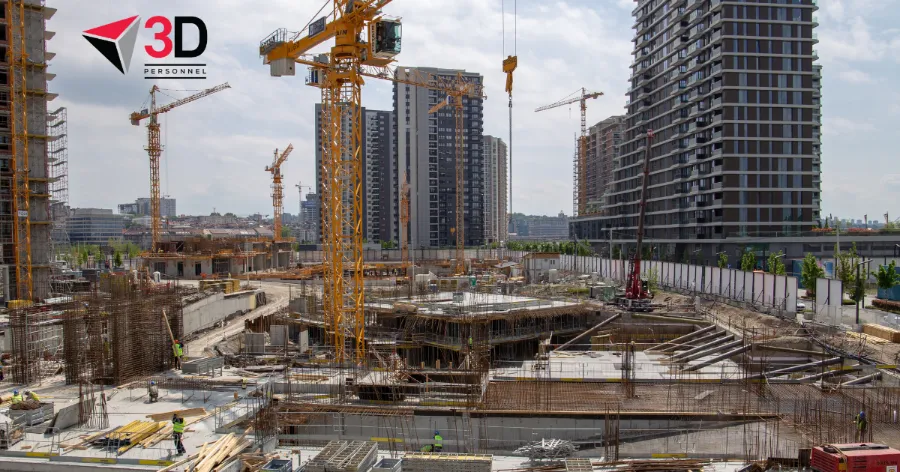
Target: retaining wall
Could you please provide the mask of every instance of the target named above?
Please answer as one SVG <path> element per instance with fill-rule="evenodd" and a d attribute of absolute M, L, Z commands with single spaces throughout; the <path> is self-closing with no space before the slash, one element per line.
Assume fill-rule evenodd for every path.
<path fill-rule="evenodd" d="M 257 290 L 250 290 L 228 294 L 218 293 L 183 307 L 183 331 L 186 335 L 213 327 L 216 323 L 223 320 L 236 312 L 245 312 L 256 308 L 256 296 Z"/>

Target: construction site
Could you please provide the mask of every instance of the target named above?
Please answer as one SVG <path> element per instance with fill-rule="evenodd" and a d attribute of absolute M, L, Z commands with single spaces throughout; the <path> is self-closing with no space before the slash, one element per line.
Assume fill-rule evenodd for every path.
<path fill-rule="evenodd" d="M 294 146 L 276 149 L 264 170 L 271 179 L 273 237 L 201 237 L 167 231 L 160 215 L 160 114 L 230 88 L 227 82 L 162 105 L 156 84 L 128 121 L 147 130 L 145 148 L 150 166 L 150 247 L 129 270 L 61 271 L 50 264 L 53 247 L 67 244 L 63 231 L 67 204 L 66 109 L 46 114 L 47 80 L 46 21 L 56 12 L 38 0 L 7 0 L 2 18 L 9 40 L 10 153 L 2 173 L 10 204 L 1 207 L 5 309 L 0 314 L 0 470 L 323 471 L 627 471 L 898 470 L 900 455 L 900 331 L 878 323 L 845 321 L 841 281 L 819 277 L 804 306 L 797 276 L 649 259 L 644 233 L 654 131 L 643 129 L 642 186 L 634 241 L 607 246 L 609 257 L 560 253 L 467 247 L 466 231 L 474 225 L 464 197 L 463 112 L 471 102 L 487 98 L 480 77 L 460 71 L 442 76 L 427 68 L 401 69 L 394 64 L 401 42 L 401 20 L 383 13 L 390 0 L 334 0 L 332 12 L 297 31 L 279 28 L 259 41 L 259 54 L 272 77 L 295 76 L 297 65 L 309 67 L 305 83 L 321 91 L 321 250 L 297 251 L 282 230 L 284 165 Z M 455 194 L 441 201 L 442 220 L 455 242 L 448 248 L 417 248 L 411 241 L 411 199 L 416 199 L 405 171 L 399 197 L 399 248 L 364 250 L 360 108 L 364 82 L 379 80 L 435 92 L 430 111 L 452 115 L 456 138 L 446 157 L 454 170 Z M 574 160 L 574 204 L 583 215 L 601 206 L 601 178 L 584 171 L 587 137 L 584 102 L 604 94 L 581 89 L 579 95 L 536 110 L 581 104 L 581 136 Z M 502 61 L 512 129 L 513 74 L 519 59 L 511 54 Z M 83 37 L 93 44 L 104 38 L 88 29 Z M 328 52 L 313 51 L 326 41 L 335 41 Z M 703 2 L 707 13 L 722 2 Z"/>

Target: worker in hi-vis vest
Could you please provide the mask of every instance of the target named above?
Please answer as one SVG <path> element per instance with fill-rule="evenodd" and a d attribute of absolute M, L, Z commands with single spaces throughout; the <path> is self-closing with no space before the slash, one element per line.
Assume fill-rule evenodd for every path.
<path fill-rule="evenodd" d="M 183 345 L 176 339 L 173 348 L 174 353 L 176 360 L 176 368 L 181 368 L 183 353 Z"/>
<path fill-rule="evenodd" d="M 439 432 L 440 431 L 435 431 L 434 437 L 433 450 L 435 452 L 441 452 L 442 450 L 442 443 L 443 439 Z"/>
<path fill-rule="evenodd" d="M 178 417 L 178 414 L 173 414 L 172 422 L 173 424 L 173 439 L 176 447 L 177 455 L 183 455 L 186 451 L 182 442 L 183 435 L 185 428 L 185 423 L 184 418 Z"/>

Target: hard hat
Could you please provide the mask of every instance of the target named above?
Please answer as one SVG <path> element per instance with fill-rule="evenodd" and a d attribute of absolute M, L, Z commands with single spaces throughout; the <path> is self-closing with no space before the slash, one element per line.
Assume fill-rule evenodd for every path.
<path fill-rule="evenodd" d="M 19 395 L 19 391 L 17 389 L 12 392 L 17 395 L 18 393 Z"/>
<path fill-rule="evenodd" d="M 441 434 L 439 432 L 439 431 L 436 430 L 434 434 L 437 435 Z"/>
<path fill-rule="evenodd" d="M 151 381 L 150 384 L 151 385 L 156 385 L 156 382 L 155 381 Z"/>

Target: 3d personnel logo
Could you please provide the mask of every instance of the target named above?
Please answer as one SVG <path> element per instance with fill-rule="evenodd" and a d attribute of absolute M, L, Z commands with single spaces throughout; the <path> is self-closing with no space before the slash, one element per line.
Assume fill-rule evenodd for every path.
<path fill-rule="evenodd" d="M 205 51 L 207 43 L 207 30 L 204 22 L 197 17 L 187 16 L 174 16 L 174 23 L 164 16 L 152 16 L 142 26 L 152 32 L 154 43 L 143 46 L 148 55 L 155 59 L 163 59 L 173 55 L 175 59 L 192 58 L 198 57 Z M 140 16 L 134 16 L 83 31 L 83 37 L 92 45 L 123 74 L 127 74 L 134 51 L 140 20 Z M 145 63 L 144 68 L 144 79 L 206 79 L 206 63 Z M 197 45 L 192 49 L 184 49 L 184 25 L 192 25 L 197 29 L 198 37 Z M 160 31 L 153 31 L 158 27 Z"/>

